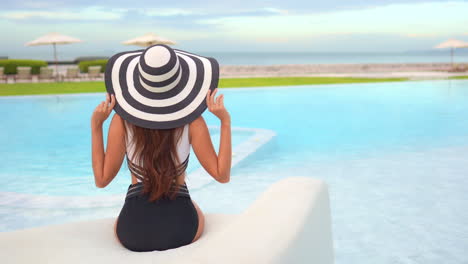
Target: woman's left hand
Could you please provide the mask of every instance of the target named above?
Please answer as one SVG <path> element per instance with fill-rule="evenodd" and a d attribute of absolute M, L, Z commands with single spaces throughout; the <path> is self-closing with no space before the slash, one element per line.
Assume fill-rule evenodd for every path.
<path fill-rule="evenodd" d="M 110 114 L 112 110 L 115 105 L 115 97 L 113 93 L 110 97 L 109 93 L 106 93 L 106 101 L 101 102 L 95 109 L 92 115 L 91 122 L 91 126 L 94 127 L 101 126 L 108 117 Z"/>

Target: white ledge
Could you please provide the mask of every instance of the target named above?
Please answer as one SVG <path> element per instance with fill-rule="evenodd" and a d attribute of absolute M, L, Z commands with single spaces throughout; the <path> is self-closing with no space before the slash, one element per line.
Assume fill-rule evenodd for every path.
<path fill-rule="evenodd" d="M 253 263 L 258 264 L 285 263 L 289 264 L 306 263 L 333 264 L 334 259 L 328 190 L 324 182 L 306 177 L 293 177 L 284 179 L 270 186 L 249 208 L 239 215 L 228 215 L 206 214 L 204 232 L 199 240 L 194 243 L 181 247 L 164 251 L 142 252 L 132 252 L 121 246 L 115 238 L 113 229 L 114 217 L 97 220 L 38 227 L 21 230 L 0 233 L 0 248 L 2 252 L 2 263 L 65 263 L 69 264 L 78 263 L 178 263 L 217 263 Z"/>

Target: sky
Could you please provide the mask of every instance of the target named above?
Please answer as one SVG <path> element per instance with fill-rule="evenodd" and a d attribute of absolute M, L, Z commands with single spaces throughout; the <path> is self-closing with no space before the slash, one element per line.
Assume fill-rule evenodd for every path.
<path fill-rule="evenodd" d="M 138 49 L 138 47 L 124 46 L 120 42 L 151 32 L 178 42 L 174 47 L 200 53 L 215 52 L 397 52 L 412 50 L 428 50 L 446 39 L 453 38 L 468 41 L 468 1 L 380 0 L 331 0 L 327 1 L 307 0 L 294 1 L 276 0 L 265 1 L 249 0 L 238 0 L 226 2 L 217 0 L 176 0 L 172 1 L 146 0 L 135 1 L 121 0 L 104 1 L 90 0 L 1 0 L 0 19 L 0 31 L 2 38 L 0 45 L 0 56 L 8 56 L 12 58 L 47 58 L 52 47 L 25 47 L 24 44 L 49 32 L 57 32 L 82 39 L 82 43 L 58 46 L 60 56 L 70 58 L 77 55 L 110 55 L 118 51 Z"/>

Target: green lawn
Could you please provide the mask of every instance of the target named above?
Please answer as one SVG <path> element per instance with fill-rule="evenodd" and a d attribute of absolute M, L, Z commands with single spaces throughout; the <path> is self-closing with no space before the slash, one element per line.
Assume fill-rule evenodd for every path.
<path fill-rule="evenodd" d="M 263 78 L 228 78 L 220 79 L 219 88 L 238 87 L 278 86 L 297 85 L 335 84 L 352 83 L 388 82 L 399 81 L 405 81 L 409 79 L 405 78 L 360 78 L 338 77 L 271 77 Z M 105 92 L 105 87 L 103 82 L 65 82 L 61 83 L 28 83 L 6 84 L 0 84 L 0 96 L 15 95 L 57 94 L 78 93 L 101 92 Z"/>
<path fill-rule="evenodd" d="M 450 79 L 468 79 L 468 75 L 464 76 L 458 76 L 450 77 Z"/>
<path fill-rule="evenodd" d="M 409 80 L 406 78 L 362 78 L 340 77 L 260 77 L 258 78 L 231 78 L 221 79 L 219 87 L 223 88 L 232 87 L 247 87 L 270 86 L 277 86 L 300 85 L 306 85 L 329 84 L 356 83 L 384 82 L 403 81 Z"/>

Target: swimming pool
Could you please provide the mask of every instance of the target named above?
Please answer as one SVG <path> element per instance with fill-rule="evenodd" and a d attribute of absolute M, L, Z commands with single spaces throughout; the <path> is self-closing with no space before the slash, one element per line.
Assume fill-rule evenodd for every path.
<path fill-rule="evenodd" d="M 306 176 L 324 179 L 330 188 L 334 243 L 337 263 L 463 263 L 467 260 L 465 250 L 468 243 L 468 176 L 468 80 L 444 80 L 392 83 L 229 89 L 220 90 L 225 94 L 225 103 L 231 114 L 233 127 L 245 128 L 233 132 L 233 146 L 240 146 L 258 131 L 270 136 L 269 131 L 276 133 L 255 152 L 235 165 L 230 184 L 218 184 L 212 181 L 204 182 L 191 190 L 192 196 L 205 212 L 228 213 L 239 213 L 273 182 L 288 176 Z M 108 190 L 94 188 L 90 156 L 90 117 L 93 109 L 104 98 L 103 94 L 77 95 L 10 97 L 0 98 L 0 111 L 3 115 L 0 136 L 0 194 L 15 192 L 34 195 L 102 197 L 125 192 L 130 178 L 125 165 Z M 0 232 L 39 225 L 94 218 L 116 216 L 123 202 L 119 200 L 103 205 L 49 207 L 41 205 L 40 199 L 31 207 L 20 203 L 0 204 Z M 189 165 L 189 177 L 200 167 L 192 153 Z M 212 114 L 205 111 L 204 116 L 210 126 L 215 126 L 219 123 Z M 216 141 L 216 128 L 212 127 L 213 136 Z"/>

